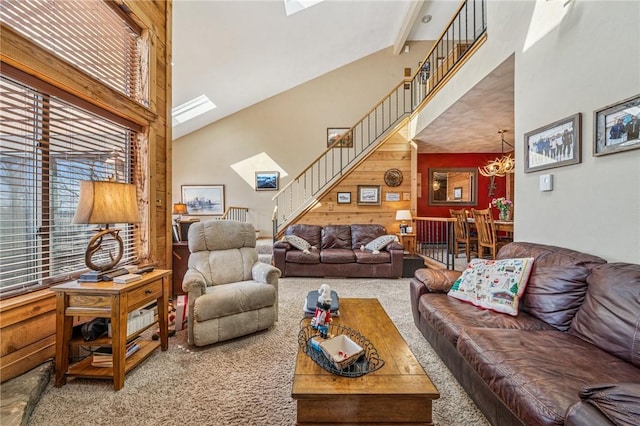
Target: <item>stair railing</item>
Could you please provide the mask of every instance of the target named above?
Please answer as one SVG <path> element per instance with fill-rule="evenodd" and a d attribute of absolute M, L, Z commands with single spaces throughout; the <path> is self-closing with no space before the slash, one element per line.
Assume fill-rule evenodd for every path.
<path fill-rule="evenodd" d="M 424 102 L 434 89 L 447 80 L 461 60 L 481 38 L 486 32 L 486 0 L 464 0 L 412 78 L 397 85 L 369 112 L 330 146 L 306 168 L 286 185 L 273 197 L 274 207 L 273 223 L 274 237 L 287 226 L 290 222 L 313 206 L 321 195 L 335 184 L 363 159 L 396 128 L 401 121 L 424 106 Z"/>

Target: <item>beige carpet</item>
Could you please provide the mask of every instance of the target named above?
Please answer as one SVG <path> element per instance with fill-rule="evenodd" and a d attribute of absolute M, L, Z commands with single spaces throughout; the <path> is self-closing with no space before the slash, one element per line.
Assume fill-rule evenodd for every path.
<path fill-rule="evenodd" d="M 434 420 L 437 425 L 487 425 L 486 420 L 446 368 L 414 325 L 410 309 L 408 280 L 358 279 L 347 280 L 287 278 L 280 281 L 280 319 L 275 328 L 246 337 L 202 348 L 191 348 L 186 343 L 185 332 L 180 332 L 169 340 L 170 348 L 165 352 L 157 351 L 147 360 L 127 375 L 124 389 L 114 392 L 110 381 L 74 379 L 62 388 L 48 387 L 34 411 L 28 425 L 152 425 L 173 424 L 196 425 L 295 425 L 296 406 L 290 395 L 297 341 L 298 326 L 305 294 L 326 281 L 342 297 L 377 297 L 442 395 L 434 404 Z"/>

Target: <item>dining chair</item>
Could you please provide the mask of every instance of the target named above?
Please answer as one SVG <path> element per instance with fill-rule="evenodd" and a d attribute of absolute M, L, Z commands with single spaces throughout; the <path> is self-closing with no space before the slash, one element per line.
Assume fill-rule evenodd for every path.
<path fill-rule="evenodd" d="M 477 235 L 471 231 L 471 227 L 468 221 L 468 212 L 463 209 L 458 210 L 450 209 L 450 214 L 452 218 L 456 219 L 454 230 L 455 230 L 454 241 L 454 255 L 457 259 L 460 246 L 460 244 L 464 244 L 467 261 L 469 264 L 472 252 L 477 253 L 478 247 L 477 249 L 478 240 Z M 475 251 L 471 250 L 475 249 Z"/>
<path fill-rule="evenodd" d="M 472 208 L 471 211 L 474 220 L 478 235 L 478 257 L 484 258 L 485 248 L 490 250 L 491 259 L 495 260 L 499 248 L 511 241 L 505 239 L 499 238 L 497 234 L 491 209 L 477 210 Z"/>

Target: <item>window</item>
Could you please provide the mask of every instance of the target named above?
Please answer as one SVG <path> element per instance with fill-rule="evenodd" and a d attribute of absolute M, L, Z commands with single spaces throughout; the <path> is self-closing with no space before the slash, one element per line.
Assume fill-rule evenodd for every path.
<path fill-rule="evenodd" d="M 121 182 L 132 182 L 136 149 L 137 133 L 134 129 L 106 118 L 95 107 L 90 111 L 65 99 L 8 77 L 4 69 L 0 81 L 0 295 L 4 296 L 29 289 L 34 289 L 66 278 L 85 269 L 84 253 L 94 230 L 94 226 L 70 224 L 79 199 L 79 180 L 105 180 L 112 177 Z M 135 260 L 135 254 L 136 228 L 131 225 L 119 225 L 125 245 L 124 262 Z"/>
<path fill-rule="evenodd" d="M 23 36 L 77 67 L 98 80 L 135 100 L 143 105 L 148 106 L 148 45 L 142 36 L 142 30 L 116 3 L 97 0 L 70 1 L 66 0 L 49 0 L 31 1 L 3 0 L 0 6 L 0 19 Z"/>

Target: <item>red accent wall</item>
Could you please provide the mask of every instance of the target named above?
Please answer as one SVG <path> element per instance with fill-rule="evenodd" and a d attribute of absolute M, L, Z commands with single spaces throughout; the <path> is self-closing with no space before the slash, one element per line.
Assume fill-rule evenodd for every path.
<path fill-rule="evenodd" d="M 464 153 L 462 154 L 418 154 L 418 173 L 421 173 L 421 197 L 418 198 L 417 207 L 418 216 L 429 217 L 450 217 L 449 209 L 456 206 L 429 206 L 429 169 L 434 168 L 473 167 L 481 166 L 501 155 L 500 153 Z M 490 179 L 478 173 L 477 205 L 473 206 L 461 206 L 468 210 L 472 208 L 481 209 L 486 209 L 493 198 L 504 197 L 506 193 L 506 177 L 496 177 L 495 182 L 496 188 L 492 197 L 488 196 L 489 189 L 488 187 Z M 494 209 L 494 216 L 497 216 L 497 210 Z"/>

